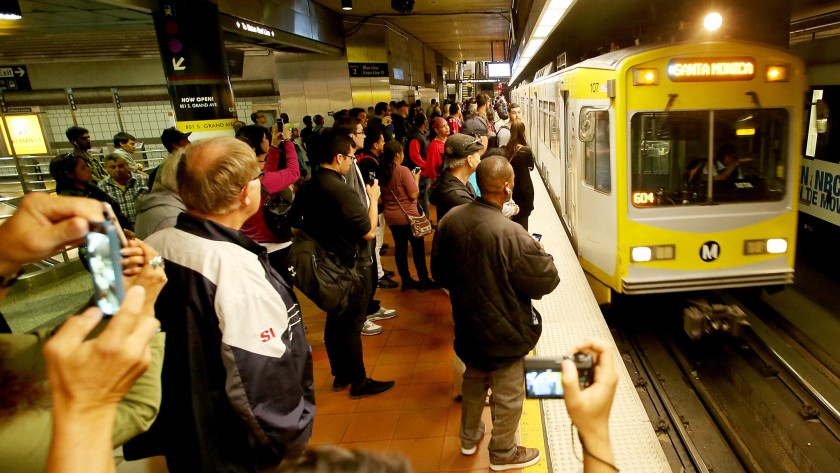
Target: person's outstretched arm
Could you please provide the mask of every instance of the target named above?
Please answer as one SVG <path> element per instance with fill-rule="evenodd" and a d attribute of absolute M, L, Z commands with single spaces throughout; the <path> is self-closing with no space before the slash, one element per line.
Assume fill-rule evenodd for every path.
<path fill-rule="evenodd" d="M 569 360 L 563 361 L 563 382 L 565 402 L 570 418 L 577 429 L 584 452 L 584 473 L 613 473 L 617 471 L 609 437 L 608 419 L 617 384 L 613 347 L 606 341 L 590 337 L 576 347 L 576 351 L 593 355 L 594 361 L 594 382 L 584 390 L 580 389 L 577 370 L 573 362 Z"/>

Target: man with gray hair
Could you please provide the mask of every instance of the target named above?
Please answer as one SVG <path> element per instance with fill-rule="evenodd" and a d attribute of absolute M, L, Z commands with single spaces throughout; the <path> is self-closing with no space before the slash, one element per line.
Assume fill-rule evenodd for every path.
<path fill-rule="evenodd" d="M 149 182 L 148 177 L 131 171 L 129 164 L 121 155 L 114 153 L 105 158 L 105 169 L 109 177 L 99 182 L 99 187 L 118 203 L 121 210 L 133 228 L 136 222 L 137 212 L 136 202 L 139 196 L 149 192 Z"/>
<path fill-rule="evenodd" d="M 435 181 L 429 189 L 429 202 L 436 206 L 439 223 L 451 209 L 457 206 L 474 201 L 476 197 L 476 192 L 469 180 L 470 176 L 475 172 L 480 160 L 480 155 L 484 148 L 480 139 L 462 134 L 454 134 L 446 139 L 444 146 L 444 162 L 446 169 Z"/>
<path fill-rule="evenodd" d="M 147 452 L 164 453 L 170 472 L 274 471 L 284 458 L 300 455 L 310 438 L 315 413 L 312 362 L 303 326 L 301 310 L 293 291 L 269 263 L 266 249 L 239 231 L 243 223 L 256 212 L 260 202 L 260 167 L 250 146 L 232 137 L 217 137 L 190 144 L 177 164 L 178 191 L 188 211 L 179 216 L 175 227 L 162 230 L 146 239 L 165 258 L 168 281 L 156 303 L 156 314 L 167 337 L 162 377 L 163 395 L 160 414 L 148 433 L 135 440 L 141 450 L 144 440 L 151 443 Z"/>
<path fill-rule="evenodd" d="M 487 157 L 478 165 L 477 174 L 481 197 L 470 203 L 455 208 L 440 221 L 434 238 L 431 259 L 433 277 L 450 291 L 455 332 L 454 348 L 457 355 L 467 365 L 463 376 L 460 442 L 462 455 L 474 455 L 487 429 L 481 420 L 487 386 L 492 389 L 491 403 L 493 412 L 492 438 L 489 444 L 490 468 L 495 471 L 523 468 L 537 463 L 541 456 L 539 449 L 516 445 L 516 435 L 525 396 L 523 358 L 533 349 L 541 334 L 541 318 L 532 305 L 532 299 L 539 299 L 552 291 L 559 283 L 558 272 L 551 255 L 519 225 L 502 215 L 502 206 L 510 198 L 514 184 L 514 170 L 504 157 Z"/>

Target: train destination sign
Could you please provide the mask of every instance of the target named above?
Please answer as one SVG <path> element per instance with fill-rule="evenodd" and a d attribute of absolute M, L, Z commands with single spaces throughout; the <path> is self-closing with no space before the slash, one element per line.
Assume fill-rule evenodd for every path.
<path fill-rule="evenodd" d="M 747 57 L 723 57 L 721 58 L 682 58 L 672 59 L 669 63 L 667 72 L 670 79 L 675 82 L 722 81 L 735 81 L 750 80 L 755 77 L 755 59 Z"/>

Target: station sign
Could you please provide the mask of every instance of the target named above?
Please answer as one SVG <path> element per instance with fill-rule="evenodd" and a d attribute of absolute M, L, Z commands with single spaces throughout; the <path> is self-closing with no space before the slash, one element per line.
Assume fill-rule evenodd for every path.
<path fill-rule="evenodd" d="M 13 91 L 28 91 L 32 90 L 27 69 L 25 65 L 0 65 L 0 90 Z"/>
<path fill-rule="evenodd" d="M 669 61 L 667 72 L 671 81 L 676 82 L 726 81 L 741 81 L 750 80 L 755 77 L 755 59 L 748 57 L 721 57 L 717 58 L 677 58 Z"/>
<path fill-rule="evenodd" d="M 2 133 L 4 143 L 8 136 L 10 136 L 16 154 L 21 155 L 28 155 L 47 154 L 48 150 L 47 143 L 43 133 L 40 120 L 39 115 L 35 114 L 27 114 L 25 115 L 6 115 L 4 118 Z M 5 151 L 10 154 L 11 149 Z"/>
<path fill-rule="evenodd" d="M 361 77 L 365 78 L 376 77 L 389 77 L 388 63 L 366 63 L 352 62 L 348 64 L 350 77 Z"/>

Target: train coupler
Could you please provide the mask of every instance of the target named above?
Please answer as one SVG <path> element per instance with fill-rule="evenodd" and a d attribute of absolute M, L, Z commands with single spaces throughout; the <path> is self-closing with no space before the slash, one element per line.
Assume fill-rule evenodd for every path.
<path fill-rule="evenodd" d="M 688 299 L 690 305 L 684 309 L 683 315 L 684 321 L 684 330 L 689 337 L 694 340 L 699 340 L 705 335 L 717 332 L 728 333 L 734 337 L 740 337 L 745 327 L 749 325 L 745 314 L 740 307 L 731 304 L 711 303 L 704 299 Z"/>

